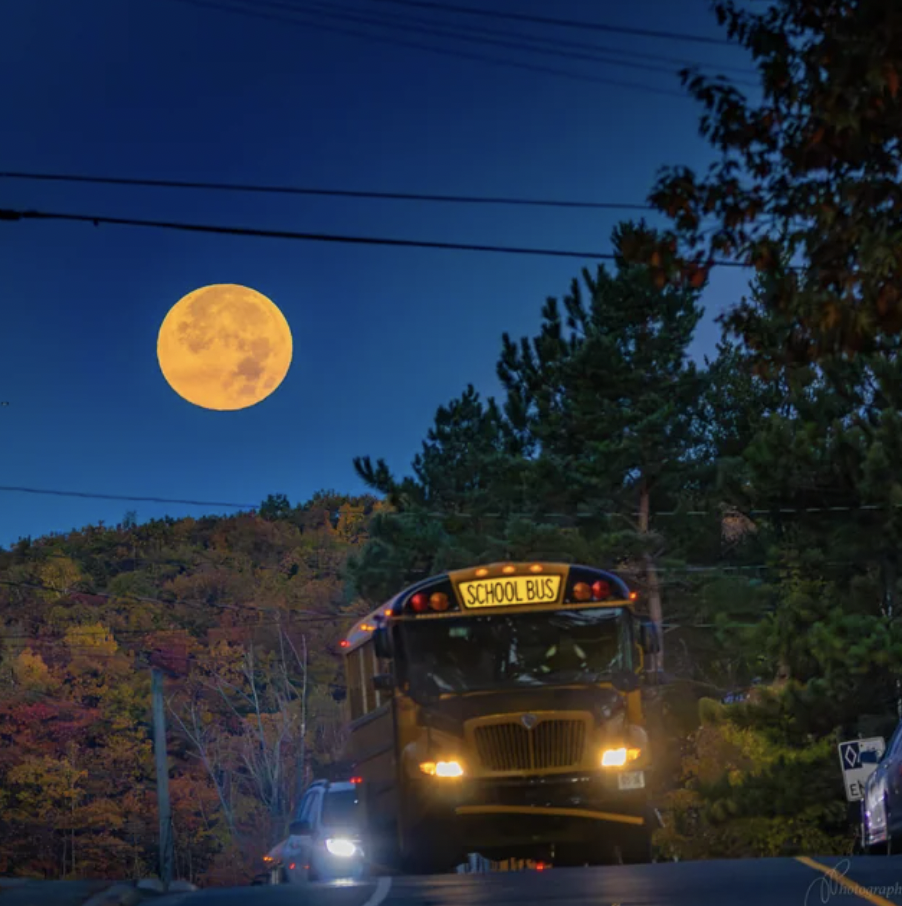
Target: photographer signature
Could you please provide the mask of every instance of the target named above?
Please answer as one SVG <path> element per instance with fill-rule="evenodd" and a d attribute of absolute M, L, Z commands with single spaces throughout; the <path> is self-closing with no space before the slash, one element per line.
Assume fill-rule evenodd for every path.
<path fill-rule="evenodd" d="M 813 880 L 806 892 L 803 906 L 809 906 L 817 901 L 810 896 L 816 888 L 821 904 L 827 904 L 830 898 L 839 894 L 848 894 L 860 886 L 856 882 L 848 880 L 841 881 L 837 878 L 845 878 L 851 864 L 849 859 L 843 859 L 832 868 L 829 874 L 825 874 Z"/>

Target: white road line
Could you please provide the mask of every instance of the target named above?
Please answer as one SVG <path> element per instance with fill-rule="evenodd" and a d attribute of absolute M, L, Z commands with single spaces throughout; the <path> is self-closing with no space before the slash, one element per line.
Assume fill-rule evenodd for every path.
<path fill-rule="evenodd" d="M 378 879 L 374 892 L 370 897 L 362 906 L 378 906 L 384 901 L 388 894 L 391 886 L 391 877 L 384 876 Z"/>

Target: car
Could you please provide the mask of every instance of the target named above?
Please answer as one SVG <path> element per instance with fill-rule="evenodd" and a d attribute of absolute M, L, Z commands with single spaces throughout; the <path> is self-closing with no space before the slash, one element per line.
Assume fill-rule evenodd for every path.
<path fill-rule="evenodd" d="M 902 835 L 902 722 L 900 722 L 875 769 L 868 778 L 865 784 L 861 801 L 861 825 L 860 836 L 861 850 L 867 854 L 898 854 Z"/>
<path fill-rule="evenodd" d="M 301 799 L 289 829 L 289 836 L 270 851 L 264 860 L 269 867 L 272 882 L 294 884 L 316 881 L 359 880 L 367 875 L 368 867 L 364 846 L 364 819 L 358 784 L 356 778 L 346 781 L 317 780 L 308 787 Z"/>

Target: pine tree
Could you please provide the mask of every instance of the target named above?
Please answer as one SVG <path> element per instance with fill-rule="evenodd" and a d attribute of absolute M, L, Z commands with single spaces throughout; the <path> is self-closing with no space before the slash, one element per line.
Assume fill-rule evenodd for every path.
<path fill-rule="evenodd" d="M 898 340 L 882 336 L 881 351 L 855 357 L 824 356 L 818 364 L 787 362 L 777 330 L 768 329 L 773 345 L 755 350 L 754 364 L 747 352 L 726 346 L 710 369 L 709 404 L 717 426 L 710 436 L 709 460 L 721 477 L 718 494 L 750 518 L 746 543 L 768 563 L 764 579 L 748 603 L 752 629 L 722 629 L 725 642 L 763 681 L 747 702 L 718 710 L 718 719 L 698 732 L 684 766 L 686 795 L 671 802 L 676 826 L 694 822 L 696 840 L 706 838 L 709 855 L 776 854 L 785 843 L 793 853 L 819 839 L 824 850 L 842 851 L 850 842 L 842 786 L 834 759 L 838 739 L 891 732 L 898 718 L 899 676 L 902 671 L 902 625 L 898 617 L 902 476 L 902 422 L 900 418 L 902 367 Z M 772 323 L 768 311 L 770 282 L 759 281 L 749 303 L 764 326 Z M 720 753 L 700 781 L 699 766 L 712 748 Z M 694 844 L 673 838 L 669 844 L 688 856 Z"/>
<path fill-rule="evenodd" d="M 652 509 L 679 496 L 695 442 L 694 411 L 705 380 L 686 354 L 702 312 L 698 304 L 699 290 L 688 285 L 659 289 L 647 267 L 629 264 L 622 256 L 622 246 L 645 227 L 625 223 L 615 230 L 612 238 L 617 257 L 613 273 L 601 265 L 594 276 L 586 269 L 563 300 L 563 314 L 556 299 L 546 301 L 540 335 L 515 343 L 506 334 L 498 374 L 508 394 L 506 413 L 517 431 L 532 438 L 533 455 L 529 498 L 536 509 L 553 506 L 575 516 L 578 510 L 589 511 L 579 526 L 589 537 L 613 539 L 621 557 L 637 554 L 642 561 L 651 618 L 661 629 L 661 599 L 655 562 L 668 548 L 663 534 L 652 529 Z"/>
<path fill-rule="evenodd" d="M 394 510 L 376 515 L 370 527 L 371 539 L 359 556 L 351 558 L 347 572 L 355 592 L 374 602 L 387 598 L 412 581 L 448 569 L 491 559 L 503 551 L 507 523 L 522 500 L 523 446 L 493 398 L 484 402 L 471 385 L 461 396 L 440 407 L 412 466 L 413 475 L 397 480 L 384 461 L 360 456 L 353 461 L 356 472 L 369 487 L 384 495 Z"/>

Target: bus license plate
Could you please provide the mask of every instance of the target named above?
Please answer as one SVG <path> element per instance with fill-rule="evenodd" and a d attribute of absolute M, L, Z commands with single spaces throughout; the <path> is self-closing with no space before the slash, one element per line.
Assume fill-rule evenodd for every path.
<path fill-rule="evenodd" d="M 558 600 L 562 576 L 550 575 L 548 576 L 517 576 L 476 580 L 459 583 L 458 588 L 464 604 L 468 609 L 554 603 Z"/>
<path fill-rule="evenodd" d="M 627 790 L 644 788 L 645 784 L 643 771 L 633 771 L 631 772 L 625 772 L 618 775 L 618 786 L 620 790 Z"/>

